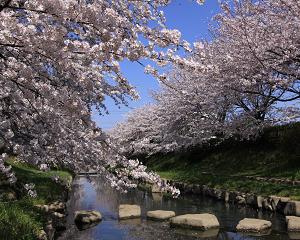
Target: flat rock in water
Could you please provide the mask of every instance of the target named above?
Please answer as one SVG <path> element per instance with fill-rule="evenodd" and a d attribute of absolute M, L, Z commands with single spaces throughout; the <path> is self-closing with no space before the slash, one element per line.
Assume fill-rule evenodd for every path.
<path fill-rule="evenodd" d="M 80 211 L 76 211 L 75 214 L 75 218 L 74 220 L 77 225 L 87 225 L 97 223 L 101 221 L 102 219 L 101 213 L 97 211 L 89 210 L 82 210 Z"/>
<path fill-rule="evenodd" d="M 240 221 L 236 228 L 238 232 L 239 231 L 244 232 L 249 232 L 258 233 L 269 230 L 273 224 L 269 221 L 259 219 L 249 218 L 244 218 L 244 219 Z"/>
<path fill-rule="evenodd" d="M 119 218 L 120 220 L 124 219 L 128 219 L 137 218 L 141 216 L 141 210 L 140 206 L 136 205 L 122 204 L 119 207 Z"/>
<path fill-rule="evenodd" d="M 300 217 L 292 216 L 286 216 L 286 219 L 288 231 L 295 232 L 299 232 L 300 234 Z"/>
<path fill-rule="evenodd" d="M 220 227 L 218 220 L 215 215 L 209 214 L 184 214 L 186 215 L 182 215 L 171 218 L 170 221 L 171 226 L 176 226 L 186 228 L 205 230 L 206 230 Z"/>
<path fill-rule="evenodd" d="M 175 217 L 175 213 L 176 212 L 172 211 L 156 210 L 154 211 L 148 211 L 147 214 L 147 218 L 154 220 L 163 221 L 163 220 L 167 220 L 172 217 Z"/>

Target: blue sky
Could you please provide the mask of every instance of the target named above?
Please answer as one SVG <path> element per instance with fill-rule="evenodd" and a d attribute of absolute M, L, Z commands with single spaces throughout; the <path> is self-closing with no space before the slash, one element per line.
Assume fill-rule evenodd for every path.
<path fill-rule="evenodd" d="M 174 0 L 169 6 L 164 9 L 168 28 L 180 30 L 183 38 L 191 43 L 198 40 L 205 39 L 210 40 L 210 35 L 208 29 L 209 24 L 213 16 L 220 11 L 219 9 L 218 0 L 207 0 L 202 6 L 195 3 L 197 1 L 187 0 Z M 129 107 L 123 106 L 115 106 L 113 102 L 109 99 L 105 100 L 109 111 L 109 115 L 100 116 L 96 114 L 93 114 L 93 118 L 99 126 L 105 130 L 112 128 L 116 123 L 125 119 L 127 113 L 133 109 L 146 104 L 152 101 L 150 94 L 151 91 L 159 89 L 159 85 L 156 79 L 151 76 L 144 73 L 144 68 L 137 63 L 126 61 L 121 64 L 121 68 L 124 74 L 129 80 L 132 85 L 135 86 L 140 96 L 140 100 L 131 102 L 129 103 Z"/>

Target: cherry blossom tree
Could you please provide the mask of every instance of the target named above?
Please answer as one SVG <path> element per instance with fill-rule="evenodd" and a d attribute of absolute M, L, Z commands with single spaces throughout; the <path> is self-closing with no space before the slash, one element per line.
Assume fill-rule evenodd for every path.
<path fill-rule="evenodd" d="M 295 102 L 300 99 L 299 92 L 299 64 L 296 58 L 299 47 L 298 41 L 299 29 L 299 17 L 297 13 L 299 10 L 299 4 L 295 1 L 284 0 L 272 1 L 253 1 L 246 0 L 242 1 L 234 1 L 234 7 L 230 7 L 228 4 L 222 4 L 223 12 L 215 17 L 219 23 L 219 27 L 214 31 L 216 36 L 215 46 L 216 56 L 219 56 L 218 65 L 218 71 L 226 78 L 224 85 L 227 83 L 228 87 L 242 94 L 244 98 L 238 101 L 238 106 L 258 120 L 263 121 L 268 118 L 267 114 L 278 103 Z"/>
<path fill-rule="evenodd" d="M 123 152 L 134 155 L 173 151 L 199 144 L 216 137 L 220 130 L 224 128 L 225 120 L 220 116 L 226 105 L 220 92 L 215 91 L 216 87 L 213 81 L 208 81 L 203 74 L 193 74 L 186 69 L 178 68 L 174 72 L 169 74 L 170 80 L 165 80 L 161 90 L 153 94 L 156 103 L 151 105 L 147 105 L 130 113 L 126 121 L 117 125 L 109 134 L 118 141 L 123 148 Z"/>
<path fill-rule="evenodd" d="M 147 106 L 130 114 L 127 121 L 117 126 L 111 133 L 113 137 L 119 139 L 122 144 L 129 146 L 127 150 L 138 153 L 151 153 L 159 151 L 172 151 L 193 145 L 198 145 L 208 141 L 213 138 L 220 140 L 230 137 L 248 138 L 257 136 L 264 127 L 273 124 L 299 120 L 300 113 L 299 104 L 300 95 L 299 64 L 299 36 L 300 32 L 299 3 L 295 0 L 264 0 L 259 1 L 245 0 L 221 4 L 222 12 L 215 16 L 216 23 L 212 31 L 214 38 L 210 43 L 195 43 L 192 53 L 185 58 L 173 62 L 173 70 L 167 75 L 157 76 L 163 84 L 160 91 L 154 94 L 155 101 L 151 108 Z M 156 75 L 156 70 L 149 67 L 147 71 Z"/>
<path fill-rule="evenodd" d="M 118 63 L 126 59 L 137 62 L 145 57 L 157 63 L 174 61 L 173 55 L 180 46 L 188 50 L 188 43 L 181 40 L 180 31 L 166 29 L 164 16 L 161 9 L 170 2 L 165 0 L 144 1 L 102 0 L 81 1 L 43 0 L 5 0 L 0 2 L 0 116 L 0 137 L 5 146 L 0 162 L 1 172 L 5 173 L 11 181 L 15 180 L 13 174 L 4 162 L 8 154 L 15 154 L 22 160 L 38 166 L 42 164 L 66 167 L 76 171 L 88 170 L 92 168 L 109 173 L 110 179 L 120 186 L 130 182 L 130 178 L 147 177 L 153 180 L 155 177 L 145 174 L 145 168 L 133 161 L 128 161 L 121 156 L 102 131 L 91 119 L 91 112 L 94 107 L 100 114 L 107 111 L 104 101 L 106 96 L 113 98 L 117 104 L 126 103 L 129 98 L 135 99 L 139 96 L 122 73 Z M 116 166 L 121 167 L 114 176 L 112 169 L 116 170 Z M 163 51 L 169 49 L 168 55 Z"/>

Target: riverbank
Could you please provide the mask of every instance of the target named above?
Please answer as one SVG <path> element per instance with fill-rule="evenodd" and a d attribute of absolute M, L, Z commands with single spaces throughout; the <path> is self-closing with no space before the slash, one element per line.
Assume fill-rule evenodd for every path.
<path fill-rule="evenodd" d="M 66 171 L 54 170 L 43 172 L 31 166 L 18 162 L 15 160 L 9 160 L 12 166 L 18 180 L 16 185 L 12 187 L 3 183 L 0 187 L 2 199 L 0 201 L 0 239 L 5 240 L 27 240 L 44 239 L 43 230 L 49 220 L 49 215 L 42 210 L 36 207 L 36 205 L 44 205 L 52 203 L 56 201 L 64 202 L 67 200 L 68 190 L 72 180 L 72 174 Z M 27 196 L 23 186 L 27 183 L 34 183 L 37 194 L 37 198 L 31 198 Z M 53 179 L 58 176 L 58 181 Z"/>
<path fill-rule="evenodd" d="M 299 184 L 300 178 L 300 123 L 290 125 L 273 127 L 266 130 L 259 138 L 254 141 L 246 141 L 228 140 L 217 146 L 207 146 L 191 149 L 187 151 L 165 154 L 159 154 L 144 159 L 143 162 L 151 169 L 159 173 L 162 178 L 186 184 L 196 184 L 202 186 L 206 186 L 212 189 L 219 189 L 229 191 L 235 191 L 245 193 L 249 193 L 266 197 L 272 195 L 283 197 L 288 197 L 293 200 L 300 200 L 300 188 Z"/>

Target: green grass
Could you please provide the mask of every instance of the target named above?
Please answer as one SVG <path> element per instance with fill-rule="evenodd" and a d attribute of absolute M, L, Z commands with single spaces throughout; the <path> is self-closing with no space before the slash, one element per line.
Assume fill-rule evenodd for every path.
<path fill-rule="evenodd" d="M 171 171 L 157 172 L 162 178 L 174 180 L 182 182 L 193 183 L 199 184 L 221 189 L 225 189 L 229 191 L 238 191 L 246 193 L 255 193 L 259 195 L 266 196 L 274 195 L 288 197 L 295 200 L 300 200 L 300 186 L 295 186 L 280 184 L 270 183 L 262 181 L 249 180 L 239 177 L 215 176 L 203 175 L 199 174 L 199 175 L 193 173 L 191 174 L 189 170 L 183 171 L 178 170 L 176 171 Z"/>
<path fill-rule="evenodd" d="M 0 203 L 0 239 L 7 240 L 13 239 L 11 240 L 17 239 L 28 240 L 35 239 L 39 232 L 43 227 L 43 223 L 44 221 L 43 216 L 34 209 L 32 203 L 29 199 L 25 200 L 24 199 L 18 202 L 8 203 Z"/>
<path fill-rule="evenodd" d="M 254 141 L 239 141 L 231 139 L 219 145 L 214 147 L 208 145 L 181 152 L 166 154 L 159 154 L 144 159 L 144 163 L 153 170 L 158 172 L 162 177 L 185 182 L 192 183 L 204 184 L 219 188 L 244 192 L 251 192 L 263 195 L 271 195 L 288 196 L 294 199 L 300 200 L 300 187 L 245 179 L 245 176 L 256 176 L 282 178 L 296 180 L 300 180 L 300 123 L 290 125 L 270 128 L 265 130 L 264 134 Z"/>
<path fill-rule="evenodd" d="M 34 205 L 39 204 L 44 204 L 60 199 L 64 189 L 61 185 L 54 183 L 51 179 L 52 176 L 58 176 L 65 181 L 71 181 L 72 175 L 65 171 L 53 171 L 43 172 L 38 170 L 31 166 L 18 162 L 12 159 L 8 162 L 13 166 L 13 169 L 16 174 L 18 181 L 18 186 L 20 187 L 26 183 L 34 183 L 38 195 L 37 198 L 31 198 L 19 192 L 19 197 L 17 201 L 9 202 L 0 202 L 0 240 L 31 240 L 36 239 L 37 235 L 42 228 L 46 220 L 44 215 L 35 208 Z"/>

